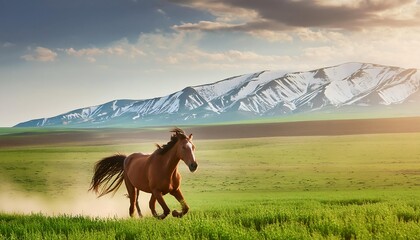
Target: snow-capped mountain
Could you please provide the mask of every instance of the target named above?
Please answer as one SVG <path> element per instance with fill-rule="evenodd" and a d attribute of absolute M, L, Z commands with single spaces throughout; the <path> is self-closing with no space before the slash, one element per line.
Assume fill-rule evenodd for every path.
<path fill-rule="evenodd" d="M 397 115 L 400 107 L 406 109 L 406 105 L 415 106 L 420 100 L 420 73 L 418 69 L 408 69 L 364 63 L 347 63 L 340 65 L 317 69 L 312 71 L 287 73 L 278 71 L 265 71 L 233 77 L 213 83 L 204 85 L 187 87 L 182 90 L 163 97 L 141 100 L 116 100 L 101 105 L 79 109 L 50 118 L 38 119 L 21 123 L 15 126 L 22 127 L 65 126 L 82 127 L 129 125 L 143 126 L 148 125 L 164 125 L 204 123 L 219 121 L 240 120 L 258 117 L 277 117 L 294 114 L 312 112 L 327 112 L 342 111 L 347 108 L 354 112 L 363 111 L 371 111 L 379 107 L 393 107 L 392 115 Z"/>

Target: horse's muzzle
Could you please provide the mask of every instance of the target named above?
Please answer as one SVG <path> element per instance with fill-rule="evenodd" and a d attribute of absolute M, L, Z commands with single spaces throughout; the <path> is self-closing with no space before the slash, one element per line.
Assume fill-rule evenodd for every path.
<path fill-rule="evenodd" d="M 196 170 L 198 166 L 199 165 L 195 162 L 192 163 L 188 166 L 190 171 L 192 172 L 196 171 Z"/>

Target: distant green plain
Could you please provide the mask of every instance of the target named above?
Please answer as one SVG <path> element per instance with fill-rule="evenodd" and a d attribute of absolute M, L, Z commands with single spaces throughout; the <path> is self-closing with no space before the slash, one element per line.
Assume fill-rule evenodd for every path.
<path fill-rule="evenodd" d="M 375 239 L 418 239 L 420 233 L 420 133 L 398 134 L 260 138 L 209 140 L 195 140 L 199 171 L 190 174 L 182 162 L 179 166 L 183 177 L 182 190 L 192 210 L 182 219 L 167 219 L 159 221 L 149 217 L 142 219 L 105 219 L 80 216 L 47 216 L 40 214 L 24 215 L 5 212 L 0 214 L 0 239 L 198 239 Z M 150 152 L 154 150 L 154 142 L 145 142 L 115 145 L 61 145 L 10 147 L 0 148 L 0 181 L 10 184 L 9 190 L 44 196 L 52 201 L 78 191 L 86 191 L 90 181 L 94 162 L 106 156 L 117 153 Z M 172 209 L 179 207 L 171 196 L 165 196 Z M 120 193 L 124 193 L 125 189 L 121 187 Z M 114 198 L 122 198 L 118 194 Z"/>

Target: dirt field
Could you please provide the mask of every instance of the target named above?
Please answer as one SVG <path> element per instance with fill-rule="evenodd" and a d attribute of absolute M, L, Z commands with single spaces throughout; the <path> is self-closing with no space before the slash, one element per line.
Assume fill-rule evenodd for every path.
<path fill-rule="evenodd" d="M 285 136 L 322 136 L 345 135 L 365 134 L 384 133 L 397 133 L 420 132 L 420 117 L 416 117 L 412 118 L 378 119 L 344 120 L 331 120 L 315 121 L 295 122 L 242 125 L 211 126 L 201 127 L 196 127 L 191 130 L 192 132 L 201 138 L 207 139 L 230 138 L 268 137 Z"/>
<path fill-rule="evenodd" d="M 187 133 L 193 133 L 196 139 L 225 139 L 284 136 L 319 136 L 344 135 L 386 133 L 399 133 L 420 132 L 420 117 L 411 117 L 409 118 L 375 119 L 347 120 L 336 120 L 314 121 L 279 123 L 249 124 L 202 126 L 183 127 Z M 110 144 L 152 141 L 160 142 L 162 138 L 167 140 L 169 131 L 172 127 L 162 128 L 152 128 L 126 129 L 67 129 L 41 132 L 27 131 L 23 131 L 19 133 L 4 135 L 0 135 L 0 147 L 55 144 Z"/>

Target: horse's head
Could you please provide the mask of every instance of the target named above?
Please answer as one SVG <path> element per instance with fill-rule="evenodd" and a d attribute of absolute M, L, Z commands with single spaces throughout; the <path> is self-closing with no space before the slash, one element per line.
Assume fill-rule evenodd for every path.
<path fill-rule="evenodd" d="M 196 161 L 194 152 L 195 150 L 195 145 L 192 143 L 193 135 L 191 134 L 187 136 L 183 134 L 179 134 L 178 145 L 177 153 L 179 158 L 184 161 L 187 166 L 188 166 L 190 171 L 193 172 L 197 170 L 198 165 Z"/>

